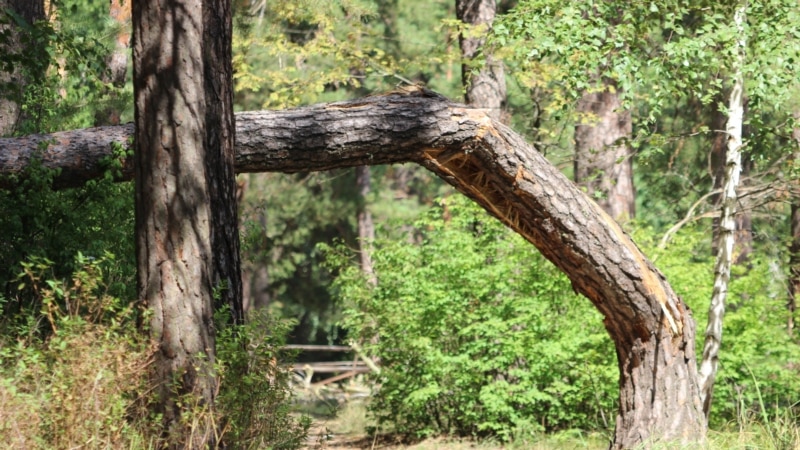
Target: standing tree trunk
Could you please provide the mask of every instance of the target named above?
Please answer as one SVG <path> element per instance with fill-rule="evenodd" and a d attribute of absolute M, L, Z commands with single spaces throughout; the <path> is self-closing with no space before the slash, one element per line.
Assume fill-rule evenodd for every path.
<path fill-rule="evenodd" d="M 788 315 L 787 324 L 788 335 L 792 335 L 795 324 L 794 316 L 797 306 L 797 296 L 800 295 L 800 200 L 796 193 L 791 193 L 791 200 L 790 234 L 791 238 L 789 252 L 790 250 L 790 268 L 789 291 L 789 298 L 787 302 Z M 800 164 L 800 124 L 800 110 L 793 113 L 795 124 L 792 135 L 795 142 L 795 147 L 792 159 L 794 165 Z M 797 181 L 793 184 L 797 188 Z"/>
<path fill-rule="evenodd" d="M 711 122 L 711 129 L 714 134 L 711 143 L 711 153 L 710 158 L 713 181 L 713 190 L 720 193 L 711 196 L 710 201 L 721 211 L 721 201 L 727 175 L 727 150 L 729 146 L 729 136 L 726 130 L 728 125 L 728 115 L 724 112 L 728 109 L 722 106 L 725 96 L 720 92 L 719 99 L 715 104 L 720 105 L 714 110 Z M 736 213 L 735 220 L 735 225 L 733 259 L 733 264 L 746 264 L 752 251 L 753 238 L 752 233 L 752 219 L 749 210 L 741 210 Z M 720 218 L 716 216 L 713 220 L 712 254 L 717 255 L 719 251 L 720 237 Z M 748 177 L 751 165 L 745 157 L 741 164 L 741 177 Z M 743 105 L 746 105 L 746 101 L 743 97 Z M 726 97 L 730 98 L 730 92 Z"/>
<path fill-rule="evenodd" d="M 28 81 L 18 66 L 10 72 L 0 72 L 0 83 L 9 83 L 0 96 L 0 136 L 12 134 L 16 128 L 22 112 L 20 103 L 23 96 L 23 90 Z M 18 15 L 29 24 L 33 25 L 36 21 L 45 19 L 44 0 L 0 0 L 0 15 L 5 15 L 5 10 L 10 10 Z M 0 53 L 10 55 L 29 50 L 24 47 L 19 31 L 12 26 L 9 38 L 0 47 Z M 0 24 L 0 30 L 4 27 Z"/>
<path fill-rule="evenodd" d="M 367 204 L 367 200 L 371 190 L 371 171 L 369 166 L 360 166 L 355 168 L 357 190 L 358 194 L 357 221 L 359 244 L 360 266 L 371 285 L 376 286 L 378 281 L 374 269 L 372 257 L 372 244 L 375 238 L 375 231 L 373 219 Z"/>
<path fill-rule="evenodd" d="M 489 116 L 496 120 L 502 120 L 503 111 L 506 101 L 506 88 L 503 64 L 484 48 L 486 39 L 484 35 L 490 30 L 496 14 L 496 5 L 495 0 L 456 0 L 456 10 L 457 18 L 466 24 L 472 26 L 466 32 L 462 32 L 459 38 L 462 56 L 462 82 L 465 88 L 465 103 L 489 110 Z M 476 64 L 477 58 L 482 57 L 486 58 L 484 64 Z"/>
<path fill-rule="evenodd" d="M 587 191 L 610 216 L 618 220 L 625 220 L 633 218 L 635 214 L 635 194 L 633 182 L 632 153 L 628 141 L 632 133 L 632 122 L 630 110 L 623 111 L 616 86 L 608 80 L 604 80 L 600 91 L 587 93 L 580 99 L 577 106 L 578 120 L 575 130 L 575 150 L 574 173 L 575 181 Z"/>
<path fill-rule="evenodd" d="M 130 45 L 130 23 L 131 15 L 130 0 L 110 0 L 110 19 L 115 23 L 115 46 L 113 51 L 106 60 L 107 69 L 103 76 L 103 82 L 111 85 L 104 89 L 108 98 L 105 105 L 95 113 L 95 126 L 110 125 L 116 125 L 120 123 L 120 119 L 122 107 L 119 103 L 117 90 L 125 87 L 125 81 L 128 65 L 128 56 Z"/>
<path fill-rule="evenodd" d="M 738 32 L 737 55 L 734 64 L 734 85 L 730 94 L 728 109 L 728 119 L 726 127 L 727 141 L 725 176 L 721 204 L 722 210 L 718 234 L 720 242 L 715 267 L 715 279 L 710 305 L 703 352 L 699 375 L 701 389 L 700 393 L 704 412 L 707 418 L 710 412 L 714 383 L 719 364 L 718 356 L 722 338 L 722 328 L 736 232 L 736 217 L 737 190 L 741 168 L 742 135 L 744 110 L 743 103 L 744 88 L 743 69 L 745 58 L 746 39 L 744 35 L 744 26 L 746 19 L 745 5 L 736 9 L 734 23 Z"/>
<path fill-rule="evenodd" d="M 154 367 L 159 412 L 163 416 L 165 434 L 173 448 L 198 448 L 215 445 L 217 432 L 213 415 L 217 383 L 214 371 L 215 351 L 213 312 L 215 298 L 231 305 L 235 321 L 241 321 L 241 292 L 234 176 L 230 3 L 226 0 L 140 0 L 133 2 L 134 53 L 136 215 L 137 278 L 140 300 L 152 310 L 150 329 L 152 338 L 158 345 Z M 192 407 L 199 416 L 186 417 Z"/>

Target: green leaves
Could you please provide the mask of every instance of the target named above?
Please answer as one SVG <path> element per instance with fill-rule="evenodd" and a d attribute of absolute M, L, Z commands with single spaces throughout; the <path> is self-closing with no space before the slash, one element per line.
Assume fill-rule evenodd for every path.
<path fill-rule="evenodd" d="M 492 435 L 509 440 L 519 425 L 542 424 L 548 429 L 568 427 L 603 427 L 598 418 L 614 409 L 616 367 L 600 319 L 588 301 L 575 296 L 567 279 L 517 236 L 461 196 L 448 197 L 414 224 L 421 242 L 378 240 L 373 257 L 379 285 L 371 287 L 356 266 L 347 265 L 345 248 L 328 249 L 329 260 L 339 271 L 335 287 L 350 335 L 360 340 L 368 351 L 381 360 L 380 388 L 372 405 L 377 419 L 390 422 L 399 432 L 420 436 L 442 433 L 465 435 Z M 591 375 L 597 384 L 588 383 Z"/>

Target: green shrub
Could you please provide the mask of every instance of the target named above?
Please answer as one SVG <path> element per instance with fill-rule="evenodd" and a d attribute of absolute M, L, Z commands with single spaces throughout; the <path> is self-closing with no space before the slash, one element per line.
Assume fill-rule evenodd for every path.
<path fill-rule="evenodd" d="M 77 269 L 69 283 L 51 278 L 51 262 L 40 257 L 23 264 L 23 270 L 18 279 L 20 288 L 28 287 L 35 297 L 28 303 L 38 305 L 41 310 L 25 311 L 25 320 L 4 321 L 0 338 L 0 418 L 0 437 L 9 448 L 75 448 L 81 446 L 96 448 L 127 448 L 144 441 L 135 421 L 137 398 L 141 392 L 146 392 L 145 383 L 150 350 L 135 328 L 135 311 L 106 293 L 102 275 L 114 264 L 110 254 L 98 259 L 86 258 L 79 254 L 75 261 Z"/>
<path fill-rule="evenodd" d="M 371 355 L 380 359 L 382 371 L 375 381 L 380 386 L 371 403 L 371 411 L 380 422 L 389 422 L 398 432 L 419 437 L 443 433 L 480 436 L 493 435 L 508 440 L 520 429 L 529 431 L 571 428 L 605 428 L 612 426 L 616 402 L 617 371 L 612 344 L 603 329 L 601 318 L 588 301 L 575 295 L 567 278 L 539 255 L 534 248 L 461 196 L 447 198 L 416 224 L 416 234 L 409 234 L 407 240 L 391 242 L 379 239 L 375 244 L 373 257 L 379 285 L 371 287 L 344 247 L 326 248 L 329 264 L 339 272 L 334 285 L 344 311 L 344 324 L 353 339 L 358 339 Z"/>
<path fill-rule="evenodd" d="M 118 270 L 113 256 L 108 254 L 96 259 L 78 254 L 75 261 L 76 270 L 68 283 L 53 276 L 52 262 L 43 258 L 30 258 L 17 278 L 17 287 L 27 295 L 24 304 L 30 307 L 0 322 L 0 439 L 5 447 L 25 449 L 78 448 L 158 448 L 163 444 L 159 417 L 153 416 L 147 406 L 152 403 L 150 370 L 154 349 L 137 323 L 146 322 L 139 311 L 109 294 L 105 276 Z M 278 351 L 290 324 L 256 312 L 245 327 L 226 325 L 227 312 L 221 311 L 217 342 L 220 383 L 215 422 L 222 424 L 220 432 L 226 447 L 237 449 L 261 448 L 288 449 L 303 448 L 309 427 L 308 418 L 296 419 L 290 412 L 289 374 L 278 365 Z M 199 406 L 186 415 L 188 423 L 208 411 Z M 0 296 L 0 308 L 6 304 Z"/>
<path fill-rule="evenodd" d="M 751 415 L 762 421 L 766 411 L 771 417 L 784 410 L 794 408 L 800 395 L 800 380 L 797 376 L 797 369 L 800 365 L 800 347 L 787 331 L 788 318 L 786 281 L 779 255 L 770 256 L 764 250 L 754 252 L 746 265 L 734 266 L 727 299 L 727 306 L 723 324 L 723 334 L 719 370 L 716 380 L 710 421 L 712 427 L 720 427 L 729 422 L 751 422 Z M 713 286 L 713 259 L 708 230 L 687 227 L 674 237 L 665 250 L 655 249 L 654 233 L 647 229 L 637 233 L 637 241 L 652 248 L 645 252 L 652 255 L 676 291 L 690 307 L 697 324 L 696 354 L 701 357 L 710 299 Z"/>
<path fill-rule="evenodd" d="M 220 328 L 217 339 L 217 358 L 219 363 L 220 391 L 217 401 L 218 412 L 225 422 L 223 429 L 223 441 L 237 449 L 264 449 L 284 450 L 304 448 L 311 422 L 307 416 L 297 417 L 291 414 L 292 393 L 289 387 L 290 372 L 278 364 L 285 355 L 280 355 L 279 350 L 285 342 L 285 337 L 293 325 L 292 321 L 277 319 L 266 310 L 255 310 L 250 313 L 247 324 L 241 328 L 229 325 L 230 312 L 224 310 L 217 313 L 217 322 Z"/>

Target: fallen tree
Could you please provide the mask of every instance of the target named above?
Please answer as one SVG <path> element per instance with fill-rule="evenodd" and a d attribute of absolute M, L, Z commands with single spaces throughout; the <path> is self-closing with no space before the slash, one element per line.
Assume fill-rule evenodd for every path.
<path fill-rule="evenodd" d="M 705 420 L 700 401 L 695 353 L 695 324 L 688 309 L 662 275 L 609 216 L 515 132 L 488 117 L 487 111 L 456 104 L 428 90 L 414 88 L 389 94 L 289 110 L 240 113 L 236 119 L 236 172 L 283 172 L 318 171 L 341 167 L 408 162 L 420 163 L 469 197 L 533 244 L 571 279 L 576 291 L 586 296 L 604 316 L 604 323 L 617 351 L 620 375 L 620 402 L 613 447 L 628 448 L 655 440 L 664 441 L 695 442 L 704 439 Z M 45 167 L 59 171 L 53 182 L 60 187 L 75 186 L 102 175 L 113 162 L 118 162 L 120 179 L 130 179 L 133 173 L 128 155 L 132 125 L 89 129 L 13 139 L 0 139 L 0 174 L 6 187 L 24 175 L 26 167 L 36 159 Z"/>

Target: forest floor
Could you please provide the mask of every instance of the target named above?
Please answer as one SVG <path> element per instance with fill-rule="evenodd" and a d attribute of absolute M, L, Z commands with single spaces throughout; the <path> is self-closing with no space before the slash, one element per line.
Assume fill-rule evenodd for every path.
<path fill-rule="evenodd" d="M 601 436 L 547 436 L 507 445 L 491 441 L 478 441 L 435 438 L 413 443 L 403 442 L 396 436 L 391 434 L 371 434 L 366 431 L 370 425 L 363 402 L 358 401 L 345 403 L 337 408 L 324 403 L 309 411 L 304 411 L 314 419 L 309 435 L 307 449 L 334 450 L 397 450 L 401 449 L 416 450 L 461 450 L 476 449 L 480 450 L 519 449 L 544 450 L 567 449 L 606 449 L 609 443 Z"/>

